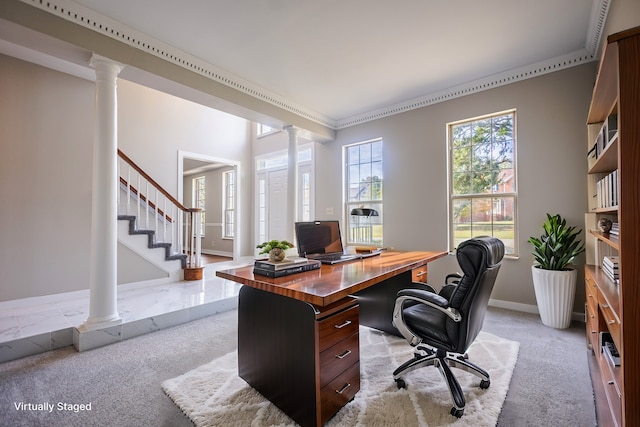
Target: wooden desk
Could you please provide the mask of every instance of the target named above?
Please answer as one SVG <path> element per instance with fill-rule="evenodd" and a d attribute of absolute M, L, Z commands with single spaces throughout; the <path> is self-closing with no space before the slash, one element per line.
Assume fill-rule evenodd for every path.
<path fill-rule="evenodd" d="M 385 252 L 378 256 L 336 265 L 324 265 L 318 270 L 277 278 L 253 275 L 252 266 L 216 272 L 217 276 L 243 284 L 239 295 L 238 318 L 238 369 L 240 377 L 302 426 L 321 426 L 355 396 L 360 387 L 359 342 L 359 324 L 400 335 L 391 322 L 396 293 L 401 289 L 418 286 L 411 281 L 414 270 L 419 271 L 424 279 L 427 263 L 444 256 L 447 252 Z"/>

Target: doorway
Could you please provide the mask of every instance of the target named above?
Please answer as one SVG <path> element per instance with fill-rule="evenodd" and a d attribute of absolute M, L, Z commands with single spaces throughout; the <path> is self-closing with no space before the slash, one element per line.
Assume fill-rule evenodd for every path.
<path fill-rule="evenodd" d="M 191 152 L 178 151 L 178 200 L 187 207 L 199 207 L 203 209 L 203 221 L 201 251 L 203 255 L 221 256 L 236 259 L 240 256 L 239 236 L 242 231 L 238 225 L 240 206 L 240 189 L 239 162 Z M 199 196 L 193 193 L 196 187 L 199 191 Z"/>

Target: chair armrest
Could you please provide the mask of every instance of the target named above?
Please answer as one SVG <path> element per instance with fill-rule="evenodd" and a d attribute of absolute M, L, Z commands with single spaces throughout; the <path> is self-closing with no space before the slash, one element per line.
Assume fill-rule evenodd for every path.
<path fill-rule="evenodd" d="M 407 299 L 410 299 L 422 303 L 446 309 L 449 305 L 449 301 L 443 297 L 433 292 L 417 289 L 404 289 L 397 292 L 397 297 L 412 297 Z"/>
<path fill-rule="evenodd" d="M 445 277 L 445 284 L 450 284 L 449 280 L 454 279 L 451 283 L 457 284 L 460 280 L 462 277 L 462 275 L 458 273 L 451 273 Z"/>
<path fill-rule="evenodd" d="M 413 289 L 421 289 L 421 288 L 430 292 L 437 293 L 435 288 L 432 286 L 426 283 L 422 282 L 412 282 L 412 284 L 416 287 Z"/>
<path fill-rule="evenodd" d="M 412 346 L 418 345 L 422 340 L 419 335 L 413 332 L 405 322 L 403 316 L 403 309 L 406 302 L 413 302 L 429 306 L 445 314 L 456 322 L 462 321 L 462 317 L 457 310 L 449 307 L 449 301 L 445 298 L 435 293 L 419 289 L 403 289 L 398 292 L 393 311 L 392 323 Z"/>

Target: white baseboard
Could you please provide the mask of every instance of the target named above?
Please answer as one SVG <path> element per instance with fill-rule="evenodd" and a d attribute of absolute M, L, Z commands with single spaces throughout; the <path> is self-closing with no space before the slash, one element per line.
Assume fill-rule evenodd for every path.
<path fill-rule="evenodd" d="M 204 249 L 200 251 L 203 254 L 220 256 L 229 257 L 233 258 L 233 253 L 222 251 L 211 250 L 207 249 Z"/>
<path fill-rule="evenodd" d="M 489 299 L 489 306 L 500 308 L 508 309 L 516 311 L 534 314 L 539 314 L 539 311 L 536 305 L 532 305 L 493 299 Z M 572 314 L 572 320 L 580 321 L 585 322 L 584 313 L 574 312 Z"/>

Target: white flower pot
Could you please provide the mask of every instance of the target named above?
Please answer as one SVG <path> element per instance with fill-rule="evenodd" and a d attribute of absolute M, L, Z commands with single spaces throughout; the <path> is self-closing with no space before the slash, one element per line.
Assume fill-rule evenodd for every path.
<path fill-rule="evenodd" d="M 543 324 L 547 326 L 559 329 L 563 329 L 569 327 L 574 303 L 577 277 L 577 270 L 573 269 L 564 271 L 545 270 L 532 265 L 532 275 L 536 299 L 541 318 Z"/>

